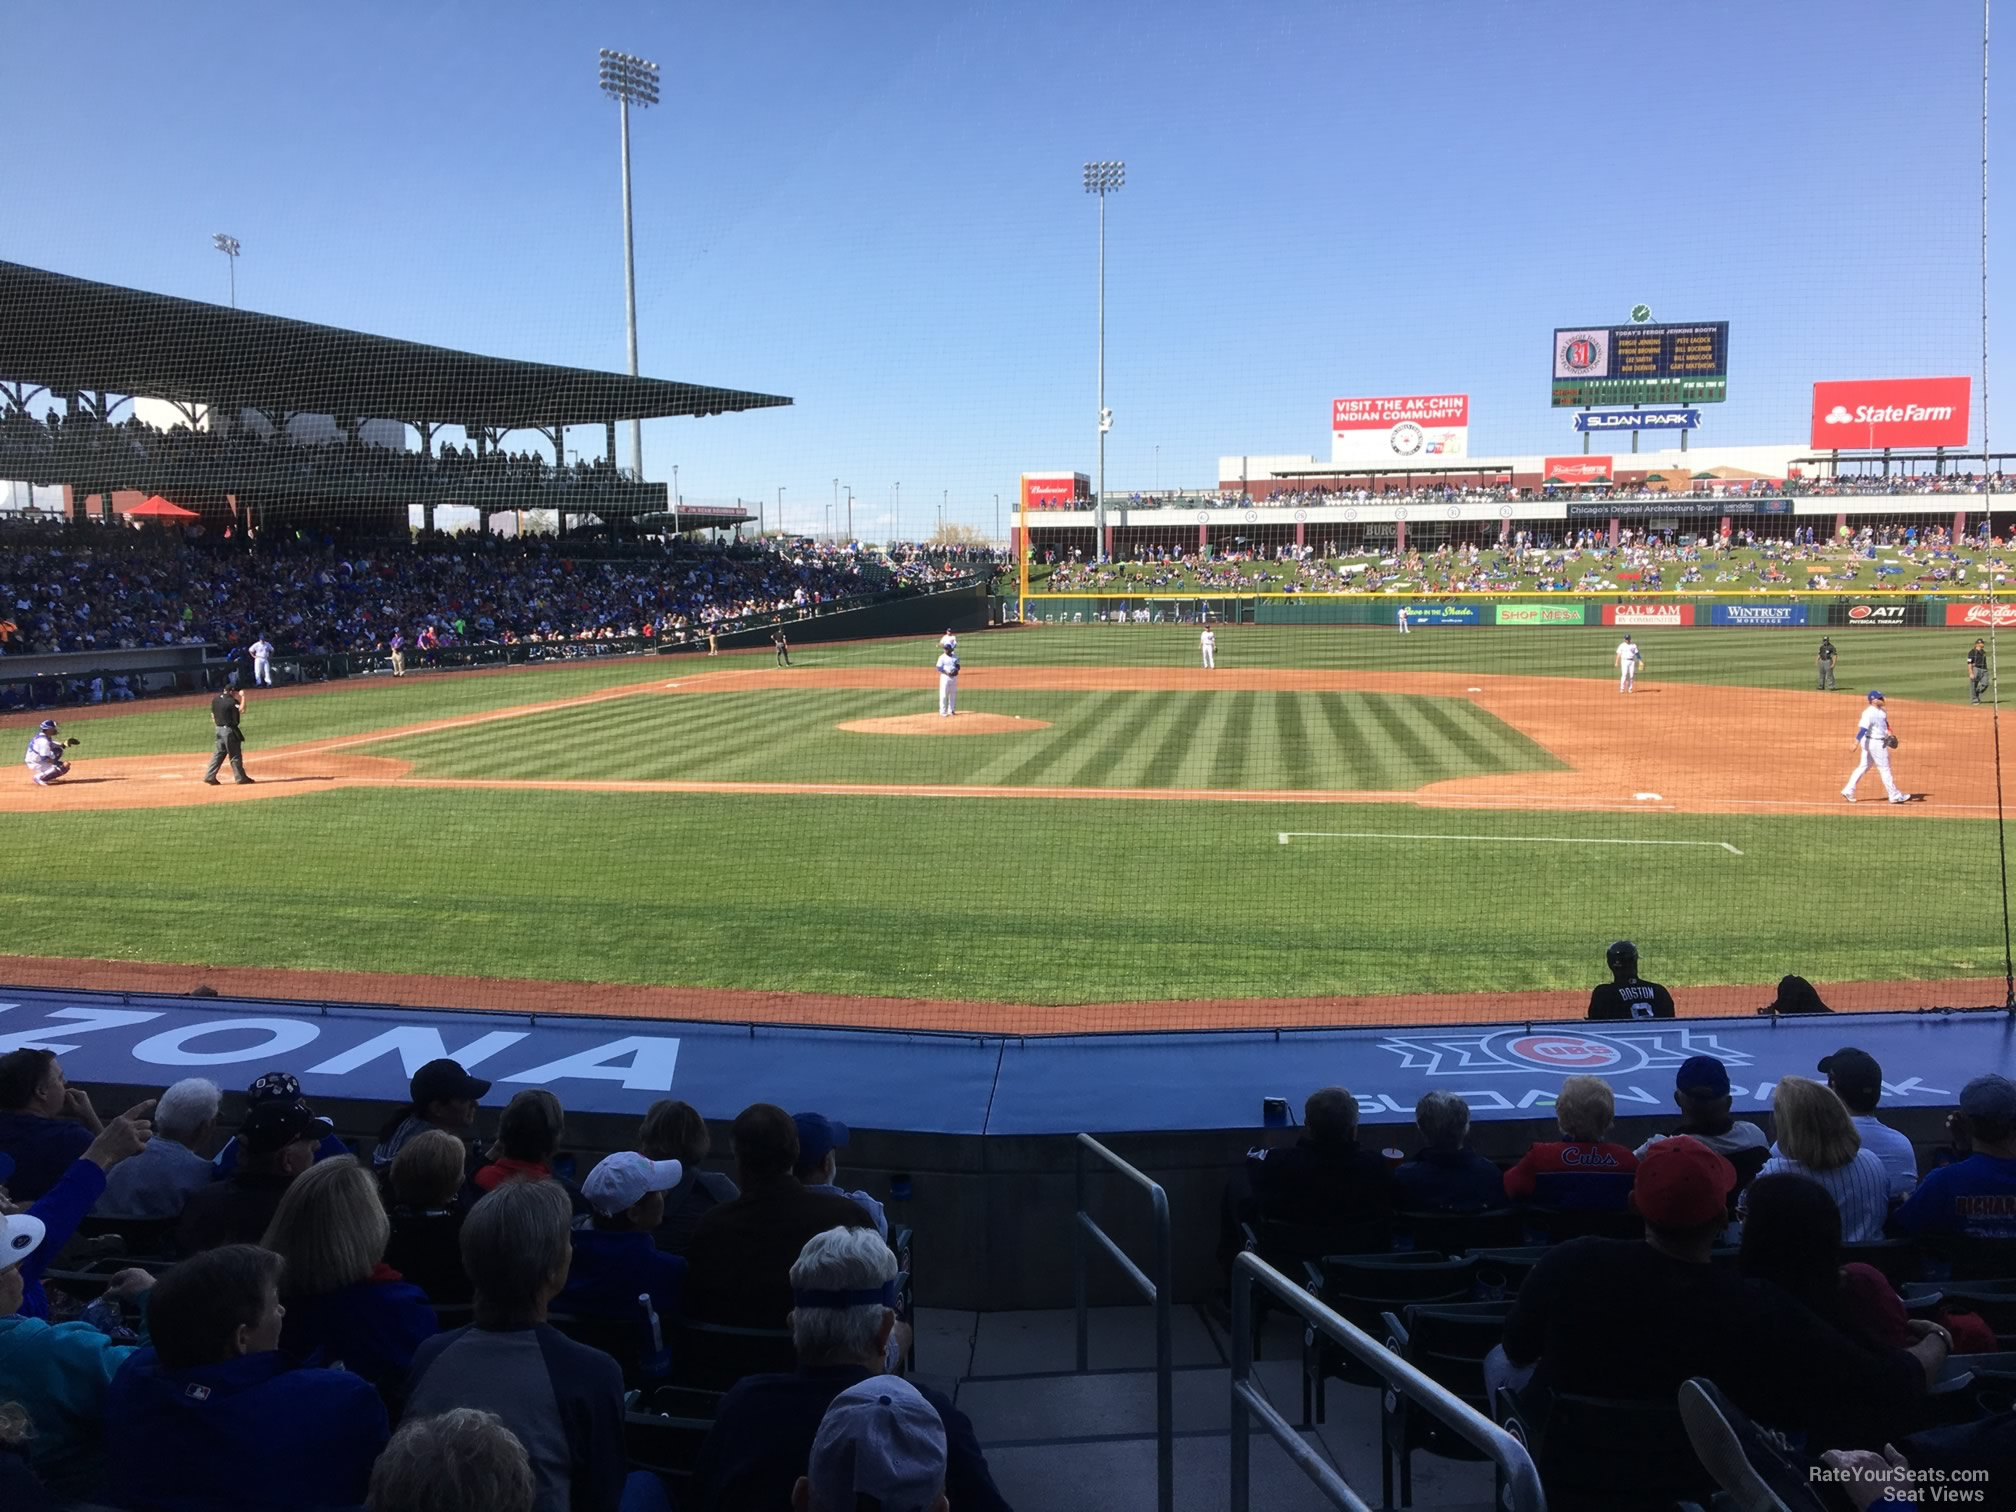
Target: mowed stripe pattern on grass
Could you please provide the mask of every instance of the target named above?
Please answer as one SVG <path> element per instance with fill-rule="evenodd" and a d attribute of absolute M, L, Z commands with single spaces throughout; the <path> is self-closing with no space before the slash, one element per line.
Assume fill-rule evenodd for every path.
<path fill-rule="evenodd" d="M 1410 790 L 1453 777 L 1562 768 L 1560 761 L 1497 718 L 1462 699 L 1371 693 L 1058 691 L 993 693 L 967 700 L 969 711 L 1020 716 L 1050 727 L 986 738 L 939 739 L 865 734 L 835 729 L 841 721 L 919 712 L 919 695 L 909 691 L 778 689 L 763 692 L 632 698 L 389 741 L 363 749 L 411 762 L 416 776 L 503 779 L 736 780 L 1094 788 L 1196 786 L 1253 790 Z"/>

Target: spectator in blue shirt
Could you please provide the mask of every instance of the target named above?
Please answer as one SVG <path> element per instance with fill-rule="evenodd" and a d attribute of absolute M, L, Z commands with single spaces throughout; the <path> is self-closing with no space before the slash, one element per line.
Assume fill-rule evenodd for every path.
<path fill-rule="evenodd" d="M 266 1249 L 230 1244 L 183 1260 L 153 1287 L 147 1312 L 152 1342 L 126 1361 L 113 1382 L 107 1402 L 106 1483 L 98 1498 L 112 1506 L 149 1512 L 300 1512 L 306 1508 L 353 1508 L 364 1501 L 371 1467 L 388 1440 L 386 1409 L 369 1383 L 346 1371 L 292 1368 L 278 1349 L 285 1313 L 279 1294 L 285 1262 Z"/>
<path fill-rule="evenodd" d="M 705 1122 L 691 1105 L 675 1098 L 656 1102 L 648 1111 L 640 1127 L 637 1149 L 652 1160 L 679 1160 L 685 1171 L 679 1186 L 665 1194 L 666 1215 L 654 1238 L 659 1248 L 675 1254 L 683 1253 L 695 1226 L 706 1212 L 739 1196 L 739 1188 L 726 1174 L 703 1170 L 700 1163 L 708 1157 L 712 1144 Z"/>
<path fill-rule="evenodd" d="M 815 1113 L 800 1113 L 793 1116 L 799 1139 L 799 1152 L 795 1173 L 799 1181 L 807 1190 L 845 1196 L 863 1208 L 872 1220 L 879 1234 L 886 1239 L 888 1231 L 887 1218 L 881 1203 L 863 1190 L 843 1190 L 837 1183 L 837 1150 L 849 1145 L 849 1131 L 847 1125 Z"/>
<path fill-rule="evenodd" d="M 47 1318 L 50 1309 L 40 1278 L 65 1247 L 104 1192 L 107 1174 L 123 1161 L 139 1154 L 151 1138 L 151 1116 L 154 1104 L 150 1099 L 109 1122 L 84 1152 L 27 1211 L 45 1226 L 46 1238 L 21 1266 L 25 1294 L 19 1312 L 29 1318 Z M 18 1210 L 18 1204 L 0 1200 L 0 1215 Z M 5 1175 L 9 1157 L 0 1154 L 0 1178 Z"/>
<path fill-rule="evenodd" d="M 1954 1234 L 1985 1239 L 2016 1240 L 2016 1083 L 1993 1073 L 1971 1080 L 1961 1091 L 1958 1110 L 1949 1121 L 1956 1138 L 1970 1137 L 1974 1154 L 1952 1164 L 1936 1168 L 1922 1178 L 1912 1195 L 1890 1216 L 1890 1229 L 1901 1234 Z"/>
<path fill-rule="evenodd" d="M 387 1392 L 403 1383 L 419 1344 L 438 1331 L 438 1320 L 426 1295 L 383 1264 L 390 1229 L 375 1180 L 352 1156 L 316 1164 L 290 1183 L 261 1242 L 288 1262 L 282 1292 L 288 1311 L 279 1348 L 291 1361 L 341 1366 Z"/>
<path fill-rule="evenodd" d="M 221 1101 L 220 1088 L 204 1078 L 189 1078 L 171 1085 L 156 1102 L 152 1137 L 145 1149 L 107 1174 L 106 1192 L 94 1211 L 101 1217 L 159 1222 L 178 1217 L 190 1196 L 210 1185 L 215 1170 L 198 1151 L 214 1129 Z"/>
<path fill-rule="evenodd" d="M 1395 1207 L 1408 1212 L 1474 1213 L 1506 1207 L 1502 1175 L 1495 1164 L 1465 1146 L 1471 1116 L 1467 1102 L 1456 1094 L 1433 1090 L 1418 1100 L 1415 1117 L 1423 1141 L 1420 1153 L 1396 1168 L 1392 1177 Z"/>
<path fill-rule="evenodd" d="M 83 1153 L 103 1126 L 85 1089 L 69 1087 L 55 1053 L 45 1049 L 18 1049 L 0 1057 L 0 1153 L 11 1157 L 15 1166 L 7 1187 L 17 1200 L 39 1199 Z"/>
<path fill-rule="evenodd" d="M 676 1317 L 681 1313 L 686 1266 L 685 1259 L 659 1251 L 652 1235 L 663 1219 L 665 1192 L 677 1188 L 684 1174 L 680 1161 L 653 1161 L 635 1152 L 617 1152 L 597 1163 L 583 1184 L 582 1193 L 592 1210 L 592 1217 L 572 1230 L 572 1264 L 567 1286 L 553 1306 L 562 1313 L 627 1314 L 637 1310 L 639 1296 L 647 1295 L 660 1318 Z"/>
<path fill-rule="evenodd" d="M 247 1091 L 248 1108 L 266 1102 L 299 1103 L 303 1108 L 307 1107 L 297 1078 L 284 1071 L 267 1072 L 255 1079 Z M 234 1174 L 241 1152 L 240 1140 L 234 1135 L 224 1145 L 214 1159 L 216 1179 L 228 1179 Z M 353 1153 L 347 1144 L 335 1134 L 332 1126 L 315 1147 L 314 1158 L 320 1160 L 345 1156 Z"/>

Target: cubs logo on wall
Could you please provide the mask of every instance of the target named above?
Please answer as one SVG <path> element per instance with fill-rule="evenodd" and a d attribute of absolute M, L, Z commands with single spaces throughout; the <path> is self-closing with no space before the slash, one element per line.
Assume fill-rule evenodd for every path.
<path fill-rule="evenodd" d="M 1468 456 L 1468 395 L 1457 394 L 1334 399 L 1332 407 L 1333 463 L 1406 462 Z"/>

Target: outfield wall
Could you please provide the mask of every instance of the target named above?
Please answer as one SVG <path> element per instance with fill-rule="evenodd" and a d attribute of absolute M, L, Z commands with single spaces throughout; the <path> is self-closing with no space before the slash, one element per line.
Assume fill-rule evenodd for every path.
<path fill-rule="evenodd" d="M 1145 607 L 1159 621 L 1196 619 L 1202 604 L 1212 620 L 1280 626 L 1396 626 L 1404 607 L 1411 629 L 1481 627 L 1741 628 L 1840 629 L 1924 627 L 1962 629 L 1984 634 L 1991 628 L 2016 628 L 2016 603 L 2001 589 L 1995 602 L 1882 590 L 1858 596 L 1776 595 L 1768 591 L 1735 597 L 1700 595 L 1682 599 L 1649 594 L 1602 598 L 1570 595 L 1451 595 L 1416 599 L 1403 595 L 1262 594 L 1254 595 L 1162 594 L 1117 596 L 1045 593 L 1028 595 L 1025 619 L 1050 623 L 1107 620 Z"/>

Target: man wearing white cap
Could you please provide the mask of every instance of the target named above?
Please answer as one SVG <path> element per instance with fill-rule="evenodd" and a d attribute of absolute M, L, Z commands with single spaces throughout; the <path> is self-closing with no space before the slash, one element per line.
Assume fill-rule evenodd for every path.
<path fill-rule="evenodd" d="M 908 1382 L 891 1374 L 866 1379 L 835 1397 L 826 1412 L 813 1445 L 806 1474 L 797 1480 L 791 1502 L 797 1512 L 853 1512 L 865 1502 L 884 1512 L 946 1512 L 946 1442 L 940 1414 Z"/>
<path fill-rule="evenodd" d="M 593 1216 L 578 1223 L 572 1234 L 572 1263 L 566 1287 L 553 1303 L 555 1312 L 622 1316 L 635 1313 L 640 1295 L 647 1295 L 659 1316 L 678 1316 L 682 1306 L 687 1266 L 684 1258 L 659 1251 L 653 1235 L 664 1219 L 665 1192 L 677 1187 L 685 1174 L 679 1160 L 654 1161 L 639 1153 L 625 1151 L 608 1156 L 593 1168 L 580 1188 Z"/>

